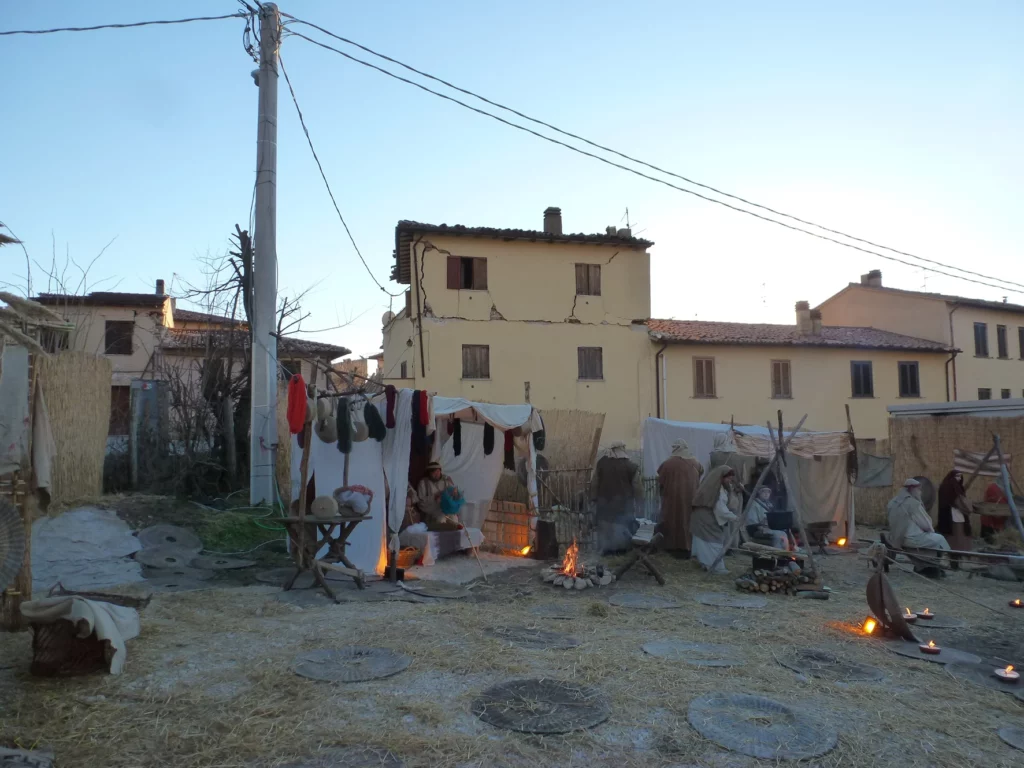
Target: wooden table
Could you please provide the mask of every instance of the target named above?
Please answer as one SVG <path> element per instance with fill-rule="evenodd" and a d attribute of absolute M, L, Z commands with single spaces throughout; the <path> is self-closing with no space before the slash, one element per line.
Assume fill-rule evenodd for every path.
<path fill-rule="evenodd" d="M 359 523 L 368 520 L 371 516 L 338 515 L 327 518 L 311 516 L 301 517 L 285 517 L 280 519 L 293 543 L 295 550 L 296 571 L 283 586 L 284 591 L 290 590 L 298 576 L 305 571 L 312 571 L 315 580 L 331 599 L 338 600 L 324 577 L 324 570 L 335 571 L 352 577 L 359 589 L 364 589 L 364 573 L 347 558 L 345 551 L 347 540 Z M 319 560 L 315 555 L 326 545 L 329 550 Z M 317 539 L 318 530 L 323 538 Z"/>

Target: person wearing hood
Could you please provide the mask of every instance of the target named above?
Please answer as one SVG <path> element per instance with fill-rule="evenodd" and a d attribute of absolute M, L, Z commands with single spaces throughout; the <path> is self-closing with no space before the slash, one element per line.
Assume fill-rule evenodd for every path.
<path fill-rule="evenodd" d="M 747 534 L 752 538 L 765 538 L 771 540 L 771 545 L 777 549 L 786 550 L 791 550 L 788 534 L 784 531 L 774 530 L 770 528 L 767 515 L 776 510 L 772 501 L 772 488 L 762 486 L 749 506 L 746 515 L 745 523 Z"/>
<path fill-rule="evenodd" d="M 459 492 L 451 477 L 444 474 L 441 463 L 432 460 L 426 467 L 426 474 L 420 481 L 416 489 L 417 505 L 422 521 L 426 524 L 428 531 L 441 531 L 458 530 L 463 527 L 457 517 L 445 514 L 442 508 L 442 498 L 446 493 L 455 497 L 459 497 Z"/>
<path fill-rule="evenodd" d="M 912 477 L 905 481 L 901 490 L 887 505 L 888 526 L 891 544 L 898 548 L 918 548 L 942 550 L 949 550 L 950 546 L 944 537 L 935 531 L 930 518 L 921 500 L 921 483 Z"/>
<path fill-rule="evenodd" d="M 741 486 L 749 486 L 753 475 L 757 459 L 752 456 L 744 456 L 738 453 L 731 431 L 715 433 L 712 451 L 709 460 L 709 468 L 713 469 L 723 465 L 731 467 L 735 472 Z"/>
<path fill-rule="evenodd" d="M 935 529 L 944 536 L 952 549 L 964 551 L 972 550 L 971 529 L 969 515 L 974 509 L 966 494 L 963 481 L 963 475 L 954 469 L 948 473 L 940 485 L 937 493 L 938 507 L 938 523 Z M 952 563 L 955 569 L 959 564 L 955 558 Z"/>
<path fill-rule="evenodd" d="M 642 497 L 639 468 L 628 456 L 624 442 L 613 442 L 607 454 L 599 459 L 595 467 L 591 484 L 591 497 L 596 507 L 598 544 L 603 554 L 620 552 L 629 548 L 633 534 L 638 527 L 636 520 L 636 501 Z"/>
<path fill-rule="evenodd" d="M 714 573 L 728 573 L 720 557 L 728 543 L 731 524 L 736 522 L 740 503 L 740 496 L 734 489 L 736 477 L 732 467 L 721 465 L 710 470 L 700 484 L 692 501 L 693 511 L 691 522 L 691 554 L 707 571 L 718 560 Z"/>
<path fill-rule="evenodd" d="M 657 475 L 661 496 L 661 518 L 656 530 L 664 536 L 664 549 L 688 558 L 691 547 L 690 521 L 692 512 L 692 501 L 704 469 L 692 454 L 686 442 L 681 439 L 674 441 L 671 454 L 658 468 Z"/>

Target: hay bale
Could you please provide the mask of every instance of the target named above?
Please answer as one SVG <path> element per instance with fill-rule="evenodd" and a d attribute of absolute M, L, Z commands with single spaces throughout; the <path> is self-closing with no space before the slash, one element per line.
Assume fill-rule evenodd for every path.
<path fill-rule="evenodd" d="M 81 352 L 68 351 L 57 355 L 35 358 L 51 422 L 56 451 L 51 490 L 51 504 L 64 504 L 80 499 L 98 495 L 102 492 L 103 468 L 110 417 L 112 364 L 109 359 Z"/>
<path fill-rule="evenodd" d="M 577 469 L 591 466 L 593 462 L 592 454 L 596 438 L 603 429 L 606 414 L 574 409 L 545 409 L 540 411 L 545 427 L 546 444 L 542 453 L 547 458 L 550 469 Z"/>

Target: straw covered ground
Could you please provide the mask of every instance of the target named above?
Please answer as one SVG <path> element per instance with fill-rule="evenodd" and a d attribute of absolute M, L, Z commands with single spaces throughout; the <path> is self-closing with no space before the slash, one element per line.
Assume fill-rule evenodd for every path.
<path fill-rule="evenodd" d="M 669 581 L 663 589 L 635 568 L 611 588 L 566 591 L 541 583 L 537 564 L 493 576 L 489 584 L 476 583 L 468 599 L 421 602 L 348 602 L 336 606 L 310 597 L 306 608 L 280 601 L 274 587 L 249 586 L 156 596 L 142 614 L 142 635 L 130 643 L 125 674 L 54 681 L 29 678 L 29 635 L 0 636 L 0 741 L 52 746 L 61 766 L 228 768 L 280 766 L 334 745 L 365 745 L 389 750 L 410 766 L 458 767 L 481 766 L 749 766 L 778 764 L 729 753 L 698 735 L 686 721 L 690 700 L 710 692 L 756 693 L 815 711 L 839 729 L 838 747 L 808 763 L 819 766 L 1019 766 L 1024 755 L 1000 741 L 995 730 L 1005 724 L 1024 725 L 1024 703 L 1007 694 L 956 681 L 940 665 L 898 657 L 855 630 L 867 612 L 863 589 L 870 571 L 856 554 L 827 557 L 825 582 L 836 591 L 829 602 L 771 596 L 764 611 L 716 608 L 699 605 L 693 596 L 710 590 L 735 595 L 732 577 L 707 577 L 683 562 L 658 556 Z M 527 677 L 555 678 L 595 686 L 610 700 L 611 718 L 592 729 L 564 736 L 525 736 L 486 725 L 471 714 L 473 698 L 492 684 Z M 915 575 L 893 571 L 891 580 L 903 604 L 966 620 L 968 628 L 925 633 L 944 646 L 1002 658 L 1020 652 L 1022 620 L 1006 607 L 1015 585 L 955 575 L 945 580 L 946 586 L 1002 610 L 1002 616 L 940 590 Z M 411 656 L 413 664 L 392 678 L 356 684 L 319 683 L 294 675 L 290 663 L 299 651 L 348 645 L 384 646 Z M 793 647 L 825 648 L 885 672 L 882 682 L 841 684 L 799 676 L 776 661 Z M 732 645 L 746 665 L 732 668 L 697 668 L 643 654 L 642 643 L 671 638 Z M 488 627 L 523 624 L 574 636 L 582 644 L 570 650 L 522 650 L 486 633 Z M 627 590 L 674 597 L 681 607 L 667 610 L 637 610 L 609 605 L 608 597 Z M 697 617 L 733 613 L 750 627 L 720 630 L 703 626 Z M 577 616 L 567 621 L 539 617 L 536 611 L 566 608 Z M 735 576 L 745 564 L 731 556 L 727 561 Z"/>

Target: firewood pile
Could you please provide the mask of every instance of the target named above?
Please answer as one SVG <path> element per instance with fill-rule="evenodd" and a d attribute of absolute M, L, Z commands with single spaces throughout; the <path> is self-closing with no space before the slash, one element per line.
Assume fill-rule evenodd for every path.
<path fill-rule="evenodd" d="M 819 589 L 818 581 L 812 571 L 802 569 L 797 563 L 791 562 L 772 569 L 753 569 L 736 580 L 736 586 L 740 590 L 756 593 L 774 593 L 794 595 L 802 591 L 809 591 Z"/>

